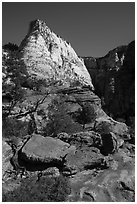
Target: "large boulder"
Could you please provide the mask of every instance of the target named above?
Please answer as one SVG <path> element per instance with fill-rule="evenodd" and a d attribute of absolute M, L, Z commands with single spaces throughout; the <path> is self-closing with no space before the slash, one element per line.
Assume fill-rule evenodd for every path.
<path fill-rule="evenodd" d="M 39 162 L 47 164 L 52 163 L 62 162 L 64 157 L 70 152 L 73 151 L 75 151 L 75 147 L 68 144 L 58 139 L 55 139 L 51 137 L 42 137 L 44 136 L 34 134 L 26 144 L 22 147 L 21 152 L 21 158 L 31 162 L 35 163 Z"/>

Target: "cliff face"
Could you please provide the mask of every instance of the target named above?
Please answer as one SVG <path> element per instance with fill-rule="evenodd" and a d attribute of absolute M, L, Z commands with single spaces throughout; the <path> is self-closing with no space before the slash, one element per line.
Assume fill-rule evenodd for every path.
<path fill-rule="evenodd" d="M 108 114 L 112 114 L 114 118 L 122 117 L 123 118 L 128 121 L 128 120 L 130 116 L 134 116 L 134 80 L 135 64 L 134 60 L 135 50 L 135 43 L 133 40 L 128 46 L 124 46 L 118 47 L 115 49 L 111 51 L 105 56 L 101 58 L 84 57 L 84 62 L 92 78 L 95 89 L 96 94 L 102 99 L 102 104 L 104 109 Z"/>
<path fill-rule="evenodd" d="M 25 38 L 20 45 L 18 54 L 23 60 L 27 68 L 28 74 L 36 80 L 43 79 L 48 82 L 53 81 L 59 85 L 65 85 L 70 86 L 74 83 L 78 83 L 82 85 L 93 87 L 90 76 L 83 62 L 77 55 L 69 43 L 62 39 L 53 32 L 47 27 L 46 23 L 39 20 L 37 20 L 30 23 L 29 31 Z"/>
<path fill-rule="evenodd" d="M 82 57 L 84 60 L 84 64 L 85 62 L 86 68 L 87 66 L 89 70 L 92 69 L 105 69 L 106 67 L 106 70 L 117 70 L 117 72 L 122 65 L 123 65 L 123 60 L 124 62 L 125 55 L 127 48 L 127 46 L 120 46 L 110 51 L 109 52 L 108 54 L 103 57 L 98 58 L 90 57 Z"/>

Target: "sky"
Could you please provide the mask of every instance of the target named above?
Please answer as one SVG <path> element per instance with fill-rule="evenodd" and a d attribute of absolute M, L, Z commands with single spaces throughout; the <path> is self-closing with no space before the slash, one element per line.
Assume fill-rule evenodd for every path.
<path fill-rule="evenodd" d="M 87 56 L 100 57 L 105 55 L 111 50 L 121 45 L 126 45 L 135 39 L 135 3 L 131 2 L 75 2 L 77 3 L 71 2 L 2 2 L 2 43 L 3 45 L 9 42 L 19 45 L 24 38 L 28 31 L 30 21 L 37 19 L 45 21 L 48 27 L 57 34 L 67 41 L 71 43 L 71 45 L 79 56 Z"/>

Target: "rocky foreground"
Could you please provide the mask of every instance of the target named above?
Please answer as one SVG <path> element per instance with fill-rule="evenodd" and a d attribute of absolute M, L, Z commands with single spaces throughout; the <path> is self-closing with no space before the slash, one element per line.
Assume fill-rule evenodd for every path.
<path fill-rule="evenodd" d="M 95 86 L 95 92 L 91 80 L 92 76 L 92 72 L 89 74 L 84 64 L 83 60 L 79 58 L 69 43 L 65 41 L 51 31 L 44 22 L 37 20 L 30 24 L 29 32 L 19 47 L 14 50 L 3 48 L 3 173 L 3 201 L 17 202 L 63 201 L 124 202 L 133 202 L 135 199 L 135 171 L 134 173 L 135 155 L 134 131 L 124 123 L 116 121 L 104 112 L 101 99 L 96 95 L 95 96 L 97 80 Z M 93 77 L 93 84 L 95 81 L 95 74 Z"/>

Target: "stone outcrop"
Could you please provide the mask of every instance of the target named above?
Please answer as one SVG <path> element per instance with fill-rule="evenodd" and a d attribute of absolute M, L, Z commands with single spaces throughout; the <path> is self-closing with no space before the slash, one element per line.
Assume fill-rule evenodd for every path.
<path fill-rule="evenodd" d="M 93 147 L 87 148 L 86 146 L 78 149 L 77 150 L 75 153 L 71 153 L 66 156 L 66 161 L 65 165 L 64 170 L 65 173 L 69 171 L 70 175 L 78 173 L 79 171 L 98 168 L 105 168 L 106 166 L 105 159 L 104 157 L 97 148 Z"/>
<path fill-rule="evenodd" d="M 54 105 L 48 109 L 48 113 L 49 117 L 48 124 L 51 128 L 47 135 L 52 134 L 53 132 L 57 134 L 61 132 L 64 132 L 72 134 L 73 133 L 83 131 L 92 130 L 101 134 L 113 132 L 114 133 L 121 136 L 123 135 L 127 135 L 128 131 L 128 129 L 125 123 L 119 122 L 116 121 L 111 118 L 102 110 L 101 105 L 101 101 L 98 96 L 97 96 L 92 92 L 90 90 L 82 89 L 76 89 L 75 87 L 74 91 L 72 88 L 71 90 L 67 89 L 64 90 L 59 94 L 55 97 L 53 103 L 52 101 L 50 102 Z"/>
<path fill-rule="evenodd" d="M 33 78 L 36 80 L 45 80 L 47 84 L 49 84 L 54 81 L 55 84 L 62 85 L 70 86 L 74 84 L 82 84 L 88 86 L 93 87 L 90 76 L 83 62 L 77 55 L 69 43 L 64 40 L 48 28 L 45 22 L 37 20 L 30 23 L 29 31 L 25 38 L 20 45 L 18 54 L 23 60 L 27 68 L 27 70 L 31 78 Z"/>
<path fill-rule="evenodd" d="M 135 82 L 134 84 L 135 78 L 135 42 L 133 41 L 127 46 L 121 46 L 111 51 L 105 56 L 101 58 L 84 57 L 84 61 L 87 68 L 91 76 L 95 89 L 95 93 L 101 98 L 102 102 L 103 108 L 107 113 L 115 118 L 123 118 L 128 124 L 130 121 L 130 117 L 134 117 L 135 113 L 135 105 L 134 101 L 135 91 Z"/>
<path fill-rule="evenodd" d="M 46 164 L 53 163 L 61 162 L 63 159 L 69 152 L 74 151 L 75 151 L 75 147 L 69 145 L 69 144 L 62 141 L 58 139 L 55 139 L 51 137 L 44 137 L 40 135 L 36 135 L 35 133 L 30 139 L 23 147 L 21 150 L 21 157 L 27 160 L 34 162 L 34 163 L 41 162 Z"/>

